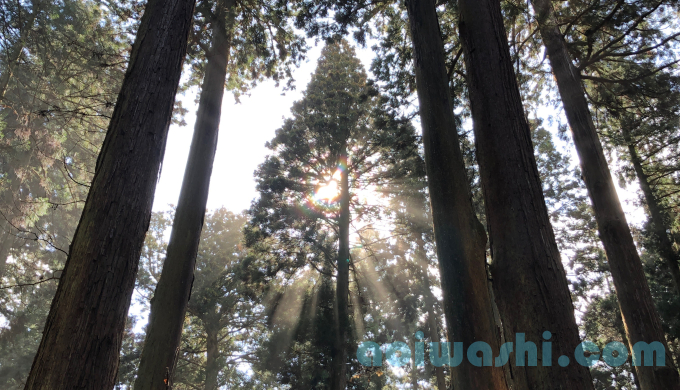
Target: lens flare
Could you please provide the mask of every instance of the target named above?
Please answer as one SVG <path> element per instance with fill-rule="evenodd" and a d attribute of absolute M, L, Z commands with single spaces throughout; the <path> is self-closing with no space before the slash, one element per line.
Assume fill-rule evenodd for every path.
<path fill-rule="evenodd" d="M 340 194 L 340 190 L 338 186 L 338 182 L 335 180 L 331 180 L 331 181 L 319 187 L 316 191 L 314 197 L 319 200 L 330 202 L 335 200 Z"/>
<path fill-rule="evenodd" d="M 338 213 L 340 208 L 339 201 L 341 194 L 340 182 L 342 177 L 342 173 L 347 169 L 347 160 L 341 159 L 336 170 L 328 177 L 324 181 L 318 182 L 313 193 L 309 194 L 306 198 L 305 204 L 301 205 L 303 212 L 313 213 L 320 212 L 328 216 L 332 216 Z"/>

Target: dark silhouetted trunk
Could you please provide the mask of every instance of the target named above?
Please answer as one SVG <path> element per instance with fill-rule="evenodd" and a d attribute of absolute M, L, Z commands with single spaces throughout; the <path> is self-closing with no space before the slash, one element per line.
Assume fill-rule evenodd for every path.
<path fill-rule="evenodd" d="M 218 375 L 220 369 L 218 359 L 219 355 L 218 342 L 218 327 L 213 326 L 209 328 L 206 328 L 206 347 L 207 351 L 206 356 L 206 367 L 205 371 L 206 375 L 205 384 L 205 390 L 218 390 Z"/>
<path fill-rule="evenodd" d="M 680 258 L 673 248 L 668 232 L 665 216 L 659 203 L 649 183 L 648 177 L 644 170 L 635 146 L 627 130 L 623 129 L 624 136 L 633 166 L 645 199 L 649 212 L 652 232 L 656 249 L 659 254 L 668 268 L 673 280 L 676 292 L 680 297 L 680 269 L 679 264 Z"/>
<path fill-rule="evenodd" d="M 93 180 L 44 329 L 42 339 L 25 386 L 25 390 L 105 390 L 113 388 L 118 370 L 119 352 L 143 243 L 149 224 L 154 194 L 162 161 L 176 93 L 185 55 L 195 0 L 150 0 L 146 7 L 130 57 L 130 61 L 97 163 Z"/>
<path fill-rule="evenodd" d="M 485 258 L 486 235 L 474 212 L 454 117 L 445 65 L 444 50 L 433 0 L 419 1 L 407 0 L 406 4 L 413 44 L 417 85 L 428 183 L 436 244 L 448 337 L 450 342 L 463 342 L 466 348 L 476 341 L 484 341 L 491 346 L 494 356 L 498 356 L 499 344 L 493 317 L 492 302 L 488 291 Z M 452 368 L 452 387 L 456 389 L 508 389 L 501 367 L 475 367 L 466 358 L 461 364 Z"/>
<path fill-rule="evenodd" d="M 349 320 L 348 302 L 349 286 L 349 262 L 350 254 L 349 239 L 350 217 L 350 205 L 349 176 L 347 166 L 347 155 L 346 148 L 341 155 L 341 165 L 345 165 L 341 172 L 341 183 L 339 225 L 339 246 L 337 264 L 336 291 L 336 311 L 337 330 L 335 352 L 332 362 L 333 367 L 331 389 L 336 390 L 344 390 L 346 387 L 347 377 L 347 347 L 350 321 Z"/>
<path fill-rule="evenodd" d="M 616 191 L 601 144 L 594 125 L 578 69 L 573 64 L 551 8 L 552 4 L 550 0 L 533 0 L 533 4 L 538 17 L 541 36 L 546 49 L 572 133 L 575 146 L 580 159 L 582 173 L 591 201 L 598 227 L 599 235 L 605 249 L 630 344 L 631 351 L 633 345 L 641 341 L 649 343 L 656 341 L 666 346 L 666 367 L 636 366 L 642 390 L 661 389 L 680 389 L 680 379 L 666 344 L 664 333 L 644 274 L 642 265 Z"/>
<path fill-rule="evenodd" d="M 217 142 L 230 44 L 225 27 L 226 12 L 231 12 L 233 1 L 226 5 L 224 3 L 212 22 L 212 41 L 210 52 L 206 53 L 207 63 L 199 103 L 194 132 L 176 211 L 166 257 L 158 284 L 152 300 L 149 323 L 135 386 L 135 390 L 162 390 L 166 388 L 166 382 L 171 382 L 183 327 L 185 314 L 192 287 L 195 263 L 203 224 Z"/>
<path fill-rule="evenodd" d="M 546 207 L 532 145 L 530 131 L 524 112 L 512 64 L 499 0 L 460 0 L 458 4 L 459 12 L 459 28 L 465 58 L 476 148 L 485 203 L 492 258 L 491 268 L 495 295 L 507 342 L 515 342 L 517 333 L 524 333 L 526 338 L 540 348 L 545 331 L 549 331 L 553 351 L 550 368 L 540 357 L 537 366 L 518 366 L 515 358 L 510 359 L 513 384 L 516 389 L 594 389 L 588 369 L 574 362 L 563 368 L 558 365 L 557 358 L 563 355 L 573 357 L 574 350 L 580 341 L 568 284 Z"/>

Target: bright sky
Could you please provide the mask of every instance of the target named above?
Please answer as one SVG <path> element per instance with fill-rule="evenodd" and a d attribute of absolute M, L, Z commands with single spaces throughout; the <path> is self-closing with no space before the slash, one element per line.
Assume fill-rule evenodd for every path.
<path fill-rule="evenodd" d="M 219 139 L 212 177 L 207 207 L 209 210 L 221 207 L 237 212 L 249 208 L 251 202 L 256 196 L 255 184 L 253 173 L 269 152 L 265 147 L 265 143 L 273 138 L 276 130 L 282 125 L 284 117 L 290 117 L 290 109 L 294 101 L 299 100 L 315 69 L 322 45 L 311 48 L 307 60 L 293 73 L 297 89 L 282 94 L 282 86 L 278 87 L 271 81 L 264 82 L 251 91 L 251 96 L 241 96 L 241 104 L 236 104 L 232 94 L 227 91 L 223 101 Z M 183 127 L 171 126 L 160 180 L 157 186 L 154 203 L 154 211 L 167 210 L 170 203 L 176 206 L 192 136 L 197 106 L 194 102 L 197 90 L 191 89 L 182 98 L 184 106 L 190 110 L 185 119 L 188 125 Z M 357 54 L 368 71 L 373 54 L 371 49 L 357 49 Z"/>
<path fill-rule="evenodd" d="M 320 55 L 322 44 L 311 48 L 307 59 L 294 73 L 297 89 L 282 94 L 282 88 L 269 81 L 264 82 L 251 91 L 251 96 L 241 96 L 241 104 L 236 104 L 232 94 L 226 92 L 223 103 L 219 139 L 212 177 L 207 207 L 210 210 L 223 207 L 235 212 L 247 209 L 256 195 L 253 173 L 269 152 L 263 144 L 273 138 L 276 130 L 282 125 L 284 117 L 290 117 L 290 108 L 295 100 L 299 100 L 315 68 L 317 60 Z M 154 211 L 167 210 L 170 204 L 177 204 L 181 184 L 191 141 L 197 106 L 194 102 L 196 95 L 196 88 L 181 96 L 185 107 L 189 109 L 185 119 L 188 125 L 183 127 L 171 125 L 161 177 L 156 190 L 154 205 Z M 630 186 L 625 189 L 618 188 L 620 197 L 630 223 L 640 225 L 645 219 L 643 211 L 633 206 L 633 201 L 638 197 L 635 193 L 637 186 Z M 368 71 L 374 53 L 369 48 L 358 48 L 356 53 Z M 572 145 L 571 150 L 562 150 L 571 155 L 573 163 L 578 163 L 578 158 Z M 562 114 L 562 123 L 567 123 Z"/>

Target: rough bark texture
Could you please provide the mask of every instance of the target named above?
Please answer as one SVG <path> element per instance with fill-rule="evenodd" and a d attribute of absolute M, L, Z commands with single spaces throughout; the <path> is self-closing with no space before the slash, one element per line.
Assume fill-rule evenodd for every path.
<path fill-rule="evenodd" d="M 63 273 L 44 328 L 44 334 L 25 387 L 30 390 L 112 389 L 115 383 L 122 337 L 144 238 L 149 223 L 154 193 L 162 160 L 176 92 L 185 54 L 194 5 L 194 0 L 150 0 L 146 7 L 132 51 L 129 65 L 96 167 L 94 177 Z"/>
<path fill-rule="evenodd" d="M 624 323 L 619 311 L 617 314 L 616 320 L 614 324 L 617 330 L 621 336 L 623 344 L 628 345 L 629 343 L 626 335 Z M 638 378 L 636 371 L 632 365 L 632 359 L 629 355 L 628 361 L 625 363 L 630 367 L 627 367 L 630 371 L 633 377 L 633 381 L 635 386 L 633 390 L 640 390 L 640 386 Z"/>
<path fill-rule="evenodd" d="M 218 136 L 230 44 L 225 27 L 225 13 L 232 9 L 233 0 L 223 5 L 212 23 L 212 42 L 210 52 L 206 53 L 207 65 L 201 91 L 194 132 L 164 264 L 151 304 L 150 318 L 134 390 L 159 390 L 166 389 L 166 383 L 171 382 L 183 327 L 185 314 L 192 286 L 196 258 L 203 224 Z"/>
<path fill-rule="evenodd" d="M 514 343 L 517 333 L 525 333 L 526 340 L 533 342 L 540 348 L 544 331 L 551 331 L 552 353 L 552 367 L 545 367 L 540 355 L 537 367 L 517 366 L 514 352 L 510 360 L 512 379 L 515 389 L 594 389 L 588 369 L 573 361 L 566 367 L 559 367 L 557 357 L 564 355 L 573 358 L 574 351 L 580 341 L 568 284 L 544 200 L 530 135 L 511 61 L 499 0 L 459 0 L 458 4 L 459 12 L 459 27 L 466 65 L 475 140 L 491 245 L 493 286 L 507 341 Z"/>
<path fill-rule="evenodd" d="M 666 348 L 666 367 L 656 367 L 640 366 L 636 367 L 642 390 L 661 389 L 680 389 L 680 377 L 675 367 L 667 345 L 659 316 L 654 305 L 639 256 L 617 194 L 589 109 L 579 72 L 574 66 L 553 14 L 550 0 L 533 0 L 533 5 L 538 17 L 541 36 L 544 43 L 572 133 L 575 146 L 580 159 L 582 173 L 591 201 L 598 227 L 599 234 L 604 246 L 614 283 L 631 349 L 634 344 L 641 341 L 649 342 L 660 341 Z"/>
<path fill-rule="evenodd" d="M 449 92 L 445 65 L 443 45 L 433 0 L 420 1 L 408 0 L 406 4 L 414 51 L 414 59 L 427 174 L 438 260 L 441 276 L 441 285 L 449 342 L 463 342 L 466 348 L 476 341 L 484 341 L 490 345 L 495 357 L 499 352 L 498 338 L 493 318 L 492 303 L 488 290 L 485 257 L 486 236 L 483 227 L 474 214 L 471 197 L 453 113 L 452 101 Z M 452 387 L 456 389 L 508 389 L 501 367 L 475 367 L 465 358 L 459 366 L 451 368 L 452 376 Z"/>
<path fill-rule="evenodd" d="M 343 390 L 346 388 L 347 376 L 347 346 L 349 331 L 349 316 L 348 305 L 349 283 L 349 263 L 350 251 L 349 244 L 350 210 L 349 176 L 347 166 L 347 155 L 346 152 L 342 154 L 341 160 L 344 167 L 341 172 L 341 185 L 340 204 L 339 227 L 339 247 L 337 263 L 336 292 L 336 311 L 337 330 L 335 350 L 332 363 L 333 367 L 331 389 L 334 390 Z"/>
<path fill-rule="evenodd" d="M 677 294 L 680 296 L 680 269 L 679 264 L 680 258 L 673 248 L 673 246 L 667 231 L 668 227 L 665 221 L 665 216 L 659 203 L 649 183 L 648 177 L 644 170 L 635 145 L 632 141 L 628 132 L 624 128 L 624 136 L 629 152 L 632 163 L 646 202 L 650 216 L 651 227 L 657 251 L 664 261 L 671 274 Z"/>

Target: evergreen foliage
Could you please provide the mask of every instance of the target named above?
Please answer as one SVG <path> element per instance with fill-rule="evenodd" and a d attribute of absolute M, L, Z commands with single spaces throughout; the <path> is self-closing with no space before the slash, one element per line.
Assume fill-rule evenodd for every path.
<path fill-rule="evenodd" d="M 447 341 L 445 280 L 435 241 L 436 205 L 430 203 L 424 140 L 415 129 L 428 105 L 418 101 L 417 70 L 436 67 L 429 58 L 416 58 L 409 3 L 389 0 L 303 0 L 197 0 L 179 90 L 192 93 L 209 89 L 208 71 L 217 57 L 215 31 L 224 27 L 224 89 L 238 101 L 267 79 L 287 92 L 296 88 L 295 68 L 305 60 L 312 44 L 325 44 L 310 82 L 267 146 L 269 153 L 254 174 L 258 195 L 248 211 L 207 210 L 200 238 L 192 288 L 171 383 L 173 389 L 448 389 L 457 384 L 456 370 L 429 365 L 429 342 Z M 540 22 L 556 28 L 580 83 L 612 177 L 634 201 L 621 204 L 628 215 L 643 222 L 628 224 L 645 273 L 635 276 L 647 282 L 675 368 L 680 360 L 680 99 L 678 1 L 671 0 L 561 1 L 499 2 L 510 56 L 529 130 L 541 188 L 568 281 L 581 339 L 592 341 L 602 350 L 612 340 L 630 344 L 613 273 L 586 187 L 588 166 L 580 167 L 564 113 L 570 100 L 560 95 L 546 46 L 551 40 Z M 145 4 L 138 0 L 0 0 L 0 389 L 24 389 L 68 256 L 123 81 Z M 479 160 L 480 139 L 475 139 L 470 94 L 475 93 L 461 35 L 461 13 L 475 1 L 434 3 L 444 50 L 447 87 L 464 166 L 474 212 L 492 240 L 499 235 L 488 226 L 500 208 L 485 202 Z M 123 330 L 116 389 L 133 389 L 145 340 L 145 321 L 163 268 L 175 210 L 153 213 L 140 259 L 132 307 Z M 416 331 L 424 332 L 426 366 L 415 367 L 415 357 L 401 369 L 362 366 L 354 356 L 359 342 L 406 342 L 413 351 Z M 630 359 L 618 368 L 599 362 L 589 369 L 594 390 L 651 390 Z M 495 307 L 508 298 L 496 296 L 492 310 L 497 331 L 513 325 Z M 494 270 L 494 242 L 480 243 L 488 269 Z M 168 123 L 183 124 L 187 109 L 178 101 Z M 368 72 L 356 54 L 368 45 L 374 55 Z M 114 239 L 135 228 L 130 225 L 110 232 Z M 219 138 L 229 143 L 229 118 L 222 118 L 228 131 Z M 550 10 L 548 20 L 540 17 L 546 3 Z M 487 283 L 491 292 L 495 276 L 489 271 Z M 512 302 L 518 311 L 526 308 L 527 302 Z M 513 388 L 524 390 L 521 380 Z"/>

